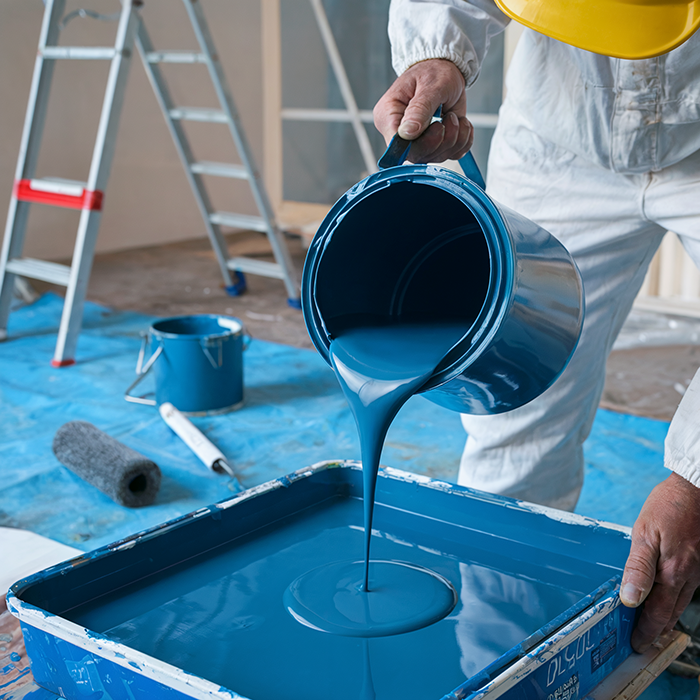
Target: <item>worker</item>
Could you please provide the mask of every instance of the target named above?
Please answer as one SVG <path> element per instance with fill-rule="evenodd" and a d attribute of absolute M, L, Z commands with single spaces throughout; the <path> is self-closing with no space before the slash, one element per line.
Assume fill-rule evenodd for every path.
<path fill-rule="evenodd" d="M 472 146 L 473 130 L 466 116 L 465 88 L 475 83 L 491 38 L 503 30 L 512 16 L 527 25 L 512 59 L 505 96 L 489 155 L 487 191 L 494 200 L 523 214 L 556 236 L 574 256 L 584 282 L 586 313 L 580 342 L 566 370 L 550 389 L 526 406 L 498 416 L 462 416 L 468 437 L 459 472 L 460 484 L 572 511 L 583 484 L 583 442 L 589 434 L 604 384 L 606 359 L 641 286 L 651 260 L 667 230 L 674 231 L 696 264 L 700 264 L 700 31 L 700 0 L 630 3 L 620 0 L 588 0 L 578 3 L 547 0 L 463 0 L 392 0 L 389 21 L 393 66 L 399 77 L 374 108 L 375 124 L 387 141 L 396 133 L 413 142 L 409 158 L 416 163 L 462 158 Z M 671 425 L 666 442 L 665 463 L 672 473 L 650 493 L 635 523 L 620 593 L 623 604 L 634 608 L 647 601 L 631 640 L 634 650 L 644 652 L 660 634 L 672 629 L 700 583 L 700 372 L 687 391 Z M 443 123 L 429 123 L 439 104 L 443 107 Z M 635 479 L 633 466 L 626 478 Z"/>

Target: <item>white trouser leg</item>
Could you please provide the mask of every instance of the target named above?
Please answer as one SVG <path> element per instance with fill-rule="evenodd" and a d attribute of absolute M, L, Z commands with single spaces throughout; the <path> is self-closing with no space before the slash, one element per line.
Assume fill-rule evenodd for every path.
<path fill-rule="evenodd" d="M 568 367 L 550 389 L 526 406 L 498 416 L 462 416 L 468 436 L 460 467 L 459 484 L 569 510 L 575 506 L 583 481 L 583 443 L 590 431 L 604 383 L 606 358 L 643 282 L 647 268 L 666 230 L 644 215 L 645 196 L 653 177 L 646 175 L 621 175 L 599 168 L 529 131 L 505 105 L 493 144 L 489 166 L 489 195 L 528 217 L 560 239 L 576 259 L 584 281 L 586 312 L 581 340 Z"/>
<path fill-rule="evenodd" d="M 678 235 L 686 251 L 698 267 L 700 267 L 700 151 L 675 165 L 653 174 L 645 198 L 645 215 L 664 228 Z"/>

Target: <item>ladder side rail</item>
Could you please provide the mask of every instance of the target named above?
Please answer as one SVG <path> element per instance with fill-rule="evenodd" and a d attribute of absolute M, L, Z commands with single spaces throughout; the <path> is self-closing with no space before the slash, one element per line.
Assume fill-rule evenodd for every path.
<path fill-rule="evenodd" d="M 118 128 L 139 16 L 134 8 L 135 0 L 123 0 L 122 12 L 119 22 L 115 43 L 115 55 L 111 62 L 87 185 L 88 190 L 104 191 L 110 174 Z M 52 364 L 59 366 L 72 364 L 82 323 L 84 303 L 92 265 L 102 211 L 96 209 L 82 209 L 74 250 L 55 352 Z"/>
<path fill-rule="evenodd" d="M 211 242 L 226 286 L 231 286 L 233 282 L 227 263 L 227 245 L 219 225 L 211 222 L 210 216 L 215 212 L 208 195 L 201 176 L 191 170 L 195 160 L 188 138 L 182 126 L 170 116 L 174 105 L 167 84 L 158 65 L 148 60 L 148 56 L 155 52 L 143 20 L 141 20 L 137 31 L 136 44 L 146 72 L 174 143 L 176 150 L 184 168 L 185 174 L 195 197 L 196 202 L 205 224 L 207 234 Z"/>
<path fill-rule="evenodd" d="M 328 57 L 340 89 L 346 108 L 349 113 L 358 144 L 368 173 L 371 174 L 377 172 L 376 157 L 369 141 L 369 137 L 359 111 L 341 56 L 321 0 L 310 0 Z"/>
<path fill-rule="evenodd" d="M 57 44 L 59 32 L 58 25 L 65 8 L 65 0 L 47 0 L 41 28 L 38 47 L 15 173 L 15 181 L 34 177 L 44 127 L 54 65 L 53 61 L 44 59 L 42 53 L 44 46 Z M 0 260 L 0 341 L 7 337 L 6 329 L 13 295 L 16 276 L 5 269 L 9 259 L 20 257 L 23 250 L 30 203 L 18 201 L 13 187 L 8 212 Z"/>
<path fill-rule="evenodd" d="M 142 0 L 122 0 L 123 6 L 115 41 L 116 55 L 112 58 L 103 103 L 87 184 L 87 190 L 104 190 L 110 175 L 117 135 L 133 48 L 139 17 L 137 9 Z"/>
<path fill-rule="evenodd" d="M 295 267 L 277 224 L 274 213 L 259 172 L 256 166 L 231 92 L 229 88 L 199 0 L 184 0 L 185 5 L 212 79 L 221 107 L 226 114 L 230 130 L 240 157 L 249 174 L 251 189 L 258 208 L 268 227 L 268 236 L 275 258 L 284 270 L 284 283 L 290 300 L 298 300 L 300 296 L 300 284 Z"/>

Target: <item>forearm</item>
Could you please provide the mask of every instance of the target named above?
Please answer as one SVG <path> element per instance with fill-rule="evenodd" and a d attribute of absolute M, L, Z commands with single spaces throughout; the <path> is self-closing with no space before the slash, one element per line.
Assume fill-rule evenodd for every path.
<path fill-rule="evenodd" d="M 440 58 L 452 61 L 462 73 L 468 87 L 475 81 L 492 37 L 505 29 L 509 20 L 497 7 L 492 0 L 392 0 L 389 17 L 389 36 L 392 48 L 392 62 L 396 73 L 400 75 L 413 64 L 433 58 Z"/>

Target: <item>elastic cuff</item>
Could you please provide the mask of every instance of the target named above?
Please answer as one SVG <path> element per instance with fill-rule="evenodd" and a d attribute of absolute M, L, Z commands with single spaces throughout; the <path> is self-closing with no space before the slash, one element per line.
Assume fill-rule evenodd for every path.
<path fill-rule="evenodd" d="M 431 59 L 445 59 L 450 61 L 455 64 L 462 74 L 465 80 L 466 87 L 470 87 L 475 81 L 478 76 L 478 71 L 473 71 L 473 61 L 466 61 L 462 55 L 444 47 L 440 47 L 435 49 L 427 49 L 415 50 L 394 64 L 394 69 L 399 76 L 413 65 Z"/>
<path fill-rule="evenodd" d="M 665 457 L 664 466 L 677 474 L 695 486 L 700 488 L 700 466 L 686 456 L 678 457 L 677 456 Z"/>

